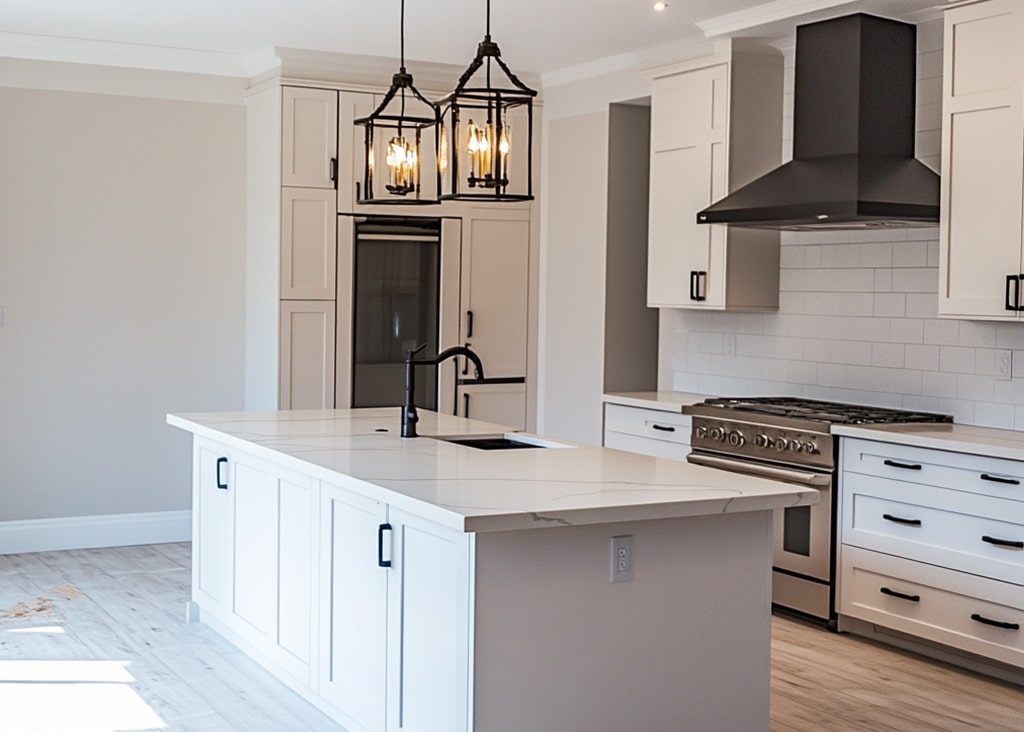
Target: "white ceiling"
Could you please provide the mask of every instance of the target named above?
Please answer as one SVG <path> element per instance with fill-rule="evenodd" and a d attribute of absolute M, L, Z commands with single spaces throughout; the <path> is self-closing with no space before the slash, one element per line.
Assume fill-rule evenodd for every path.
<path fill-rule="evenodd" d="M 0 16 L 0 56 L 81 60 L 136 56 L 141 67 L 156 54 L 187 51 L 191 57 L 212 59 L 269 57 L 274 46 L 397 58 L 400 0 L 93 0 L 2 0 Z M 712 35 L 766 35 L 791 33 L 794 23 L 863 9 L 905 19 L 942 0 L 705 0 L 669 0 L 670 7 L 662 13 L 653 12 L 651 0 L 492 0 L 492 35 L 513 71 L 545 73 L 658 47 L 694 42 L 706 37 L 698 22 Z M 466 66 L 484 32 L 487 0 L 406 0 L 406 58 Z"/>

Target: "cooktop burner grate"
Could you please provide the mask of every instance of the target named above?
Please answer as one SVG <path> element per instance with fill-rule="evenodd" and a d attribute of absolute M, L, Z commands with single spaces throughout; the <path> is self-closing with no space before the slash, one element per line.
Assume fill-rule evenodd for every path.
<path fill-rule="evenodd" d="M 793 397 L 743 397 L 739 398 L 707 398 L 704 405 L 735 411 L 765 414 L 796 419 L 805 419 L 823 422 L 854 424 L 918 423 L 947 423 L 953 421 L 951 416 L 933 413 L 903 410 L 872 406 L 841 403 Z"/>

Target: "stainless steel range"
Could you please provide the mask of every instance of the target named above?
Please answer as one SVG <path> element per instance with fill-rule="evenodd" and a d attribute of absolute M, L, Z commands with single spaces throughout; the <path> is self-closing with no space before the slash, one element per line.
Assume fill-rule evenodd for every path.
<path fill-rule="evenodd" d="M 834 589 L 836 514 L 834 496 L 837 476 L 838 440 L 831 435 L 832 424 L 869 424 L 923 422 L 952 422 L 952 416 L 787 397 L 759 397 L 755 398 L 711 398 L 686 410 L 692 415 L 691 452 L 687 461 L 697 464 L 796 483 L 819 490 L 819 503 L 775 511 L 773 567 L 773 604 L 825 620 L 834 629 L 836 619 Z"/>

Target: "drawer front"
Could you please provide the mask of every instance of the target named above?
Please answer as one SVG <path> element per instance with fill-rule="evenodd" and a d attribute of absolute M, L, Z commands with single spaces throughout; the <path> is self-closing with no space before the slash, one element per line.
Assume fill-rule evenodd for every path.
<path fill-rule="evenodd" d="M 937 486 L 970 493 L 1024 502 L 1024 463 L 1009 460 L 883 443 L 843 437 L 840 469 L 844 472 L 853 472 L 907 482 Z"/>
<path fill-rule="evenodd" d="M 842 548 L 839 613 L 1019 667 L 1024 667 L 1024 588 L 846 546 Z"/>
<path fill-rule="evenodd" d="M 665 458 L 685 462 L 690 449 L 687 445 L 616 432 L 606 432 L 603 446 L 611 448 L 653 457 Z"/>
<path fill-rule="evenodd" d="M 605 434 L 613 432 L 688 446 L 690 442 L 691 416 L 679 413 L 666 412 L 612 404 L 605 404 Z"/>
<path fill-rule="evenodd" d="M 843 502 L 841 539 L 844 543 L 1012 582 L 1024 582 L 1024 503 L 967 494 L 958 491 L 906 483 L 844 472 L 842 487 Z"/>

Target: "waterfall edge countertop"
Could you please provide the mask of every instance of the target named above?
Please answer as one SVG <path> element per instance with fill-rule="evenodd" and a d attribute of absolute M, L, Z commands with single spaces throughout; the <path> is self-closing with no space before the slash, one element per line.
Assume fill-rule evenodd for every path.
<path fill-rule="evenodd" d="M 431 436 L 468 436 L 511 432 L 499 425 L 421 410 L 418 438 L 400 438 L 401 408 L 393 408 L 168 414 L 167 424 L 326 481 L 334 481 L 395 506 L 406 506 L 442 524 L 467 532 L 491 531 L 685 517 L 764 510 L 816 503 L 818 493 L 800 486 L 605 448 L 517 433 L 515 438 L 544 445 L 547 449 L 482 450 L 437 439 Z"/>

